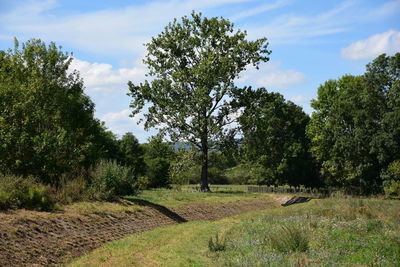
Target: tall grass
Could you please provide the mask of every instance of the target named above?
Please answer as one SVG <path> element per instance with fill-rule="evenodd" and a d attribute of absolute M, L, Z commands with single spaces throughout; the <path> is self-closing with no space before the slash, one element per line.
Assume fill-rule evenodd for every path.
<path fill-rule="evenodd" d="M 0 209 L 8 209 L 23 208 L 43 211 L 47 211 L 51 210 L 56 209 L 54 192 L 52 191 L 50 187 L 45 186 L 37 182 L 35 178 L 31 177 L 26 177 L 28 178 L 12 175 L 0 174 Z"/>
<path fill-rule="evenodd" d="M 279 252 L 304 252 L 308 251 L 309 247 L 309 236 L 307 232 L 303 229 L 302 229 L 297 226 L 290 225 L 281 227 L 283 228 L 269 235 L 267 238 L 269 240 L 271 247 Z"/>
<path fill-rule="evenodd" d="M 400 202 L 378 199 L 359 199 L 351 198 L 343 199 L 331 198 L 329 199 L 314 200 L 310 202 L 269 211 L 242 222 L 233 227 L 226 236 L 227 242 L 226 249 L 214 255 L 217 266 L 366 266 L 400 266 Z"/>

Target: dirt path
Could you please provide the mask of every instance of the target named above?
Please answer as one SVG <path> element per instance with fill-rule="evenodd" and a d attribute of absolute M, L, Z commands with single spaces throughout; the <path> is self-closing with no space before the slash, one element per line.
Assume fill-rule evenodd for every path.
<path fill-rule="evenodd" d="M 269 199 L 258 199 L 256 200 L 246 200 L 208 205 L 201 204 L 168 209 L 168 208 L 144 201 L 138 204 L 145 206 L 142 210 L 131 212 L 123 212 L 115 214 L 68 215 L 60 213 L 45 213 L 22 211 L 12 214 L 0 213 L 0 266 L 25 266 L 54 265 L 67 262 L 73 258 L 84 254 L 98 247 L 106 242 L 123 238 L 124 236 L 150 230 L 162 226 L 197 220 L 215 220 L 245 212 L 281 206 L 278 201 Z"/>

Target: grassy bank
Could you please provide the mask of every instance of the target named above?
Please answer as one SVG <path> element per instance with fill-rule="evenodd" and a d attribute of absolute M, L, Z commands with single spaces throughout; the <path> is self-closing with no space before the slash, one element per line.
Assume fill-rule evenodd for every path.
<path fill-rule="evenodd" d="M 193 222 L 162 228 L 109 243 L 72 263 L 71 266 L 124 266 L 129 265 L 144 266 L 296 266 L 400 266 L 400 202 L 372 199 L 323 199 L 289 207 L 244 214 L 214 222 L 202 221 Z M 214 245 L 210 247 L 209 242 L 212 237 Z M 220 241 L 215 240 L 217 233 Z"/>

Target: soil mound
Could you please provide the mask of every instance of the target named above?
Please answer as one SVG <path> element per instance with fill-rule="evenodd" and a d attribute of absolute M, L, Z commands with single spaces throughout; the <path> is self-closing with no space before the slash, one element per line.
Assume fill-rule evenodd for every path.
<path fill-rule="evenodd" d="M 19 211 L 12 213 L 0 213 L 0 266 L 28 266 L 55 265 L 67 262 L 73 258 L 84 254 L 98 247 L 104 243 L 122 238 L 127 235 L 151 230 L 157 227 L 197 220 L 215 220 L 249 211 L 278 207 L 279 203 L 266 199 L 258 199 L 256 200 L 245 200 L 233 202 L 217 203 L 210 205 L 201 204 L 174 208 L 168 208 L 146 201 L 137 204 L 144 206 L 143 209 L 133 212 L 121 212 L 117 214 L 104 214 L 100 213 L 85 215 L 69 215 L 61 213 L 45 213 L 26 211 Z"/>

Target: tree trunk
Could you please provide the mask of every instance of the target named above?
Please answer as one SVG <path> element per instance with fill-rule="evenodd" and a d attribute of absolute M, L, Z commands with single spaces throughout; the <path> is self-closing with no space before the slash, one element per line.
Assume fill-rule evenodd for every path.
<path fill-rule="evenodd" d="M 201 181 L 201 185 L 200 190 L 204 192 L 209 192 L 210 190 L 208 183 L 208 144 L 207 140 L 206 140 L 202 142 L 202 161 L 201 178 L 200 176 Z"/>

